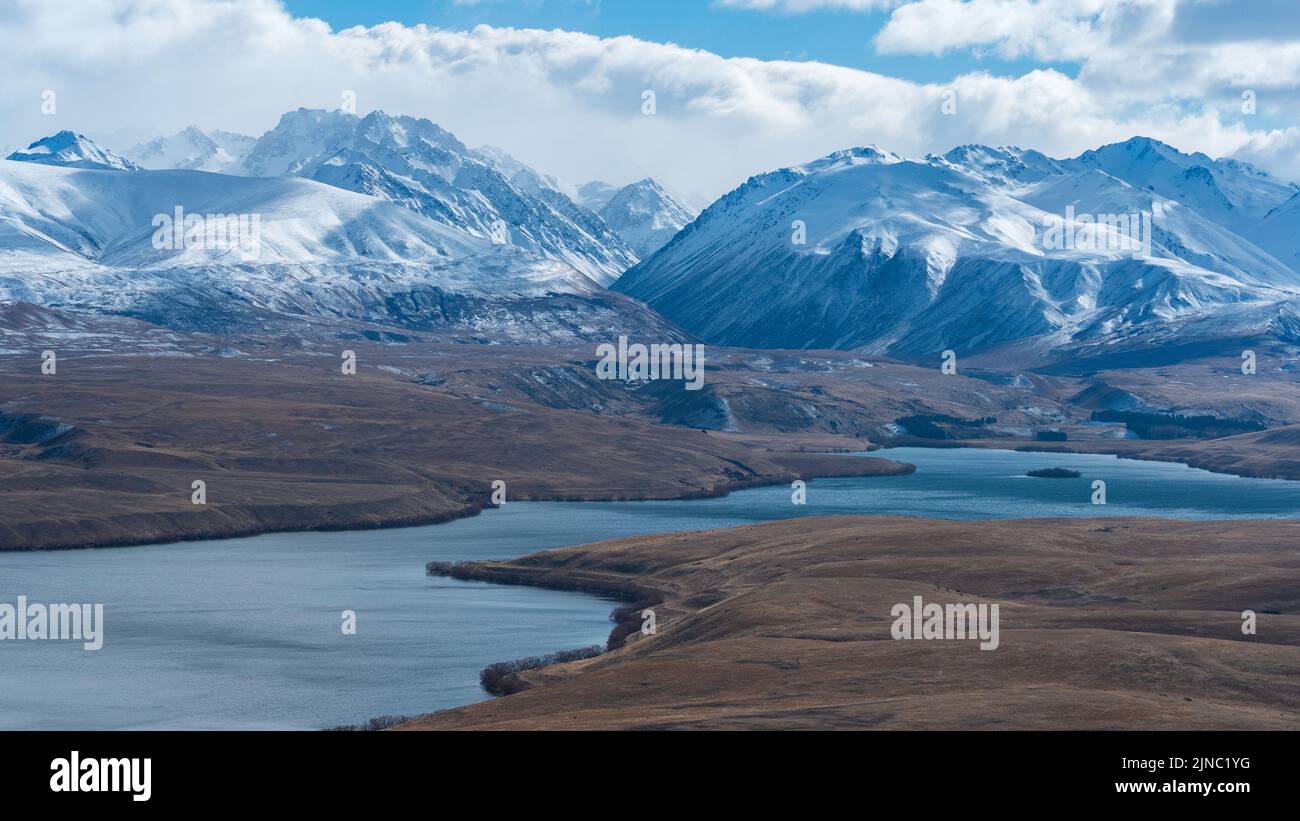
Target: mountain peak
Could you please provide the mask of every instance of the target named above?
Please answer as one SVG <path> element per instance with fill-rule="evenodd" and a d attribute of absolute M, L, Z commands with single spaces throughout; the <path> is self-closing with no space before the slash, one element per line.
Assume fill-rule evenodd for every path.
<path fill-rule="evenodd" d="M 613 194 L 599 212 L 603 220 L 628 243 L 641 259 L 647 258 L 668 243 L 678 232 L 692 221 L 695 215 L 675 199 L 652 178 L 647 177 L 624 187 Z"/>
<path fill-rule="evenodd" d="M 1155 138 L 1140 135 L 1136 135 L 1126 140 L 1117 144 L 1103 145 L 1102 149 L 1114 146 L 1122 147 L 1133 153 L 1150 150 L 1170 151 L 1176 153 L 1182 153 L 1171 145 Z"/>
<path fill-rule="evenodd" d="M 276 126 L 258 139 L 242 162 L 243 171 L 251 176 L 278 176 L 289 173 L 296 173 L 303 164 L 316 159 L 329 146 L 336 146 L 353 133 L 361 119 L 355 115 L 341 110 L 310 109 L 301 107 L 282 115 Z"/>
<path fill-rule="evenodd" d="M 849 148 L 831 152 L 820 162 L 837 162 L 846 160 L 855 163 L 863 162 L 868 163 L 892 163 L 904 161 L 902 157 L 889 151 L 883 151 L 874 145 L 869 145 Z"/>
<path fill-rule="evenodd" d="M 84 135 L 67 130 L 63 130 L 32 143 L 23 151 L 15 151 L 6 158 L 15 161 L 31 162 L 66 167 L 117 170 L 142 170 L 140 166 L 97 144 Z"/>
<path fill-rule="evenodd" d="M 353 126 L 361 120 L 357 115 L 340 109 L 315 109 L 300 107 L 282 115 L 274 128 L 269 133 L 290 131 L 300 133 L 313 129 L 319 129 L 324 127 Z"/>
<path fill-rule="evenodd" d="M 1236 230 L 1250 230 L 1250 223 L 1289 197 L 1296 187 L 1236 161 L 1214 160 L 1201 152 L 1185 153 L 1155 138 L 1136 136 L 1122 142 L 1105 145 L 1062 163 L 1072 169 L 1084 168 L 1093 169 L 1121 180 L 1140 190 L 1150 191 L 1196 209 L 1205 216 L 1225 222 Z"/>
<path fill-rule="evenodd" d="M 1002 146 L 995 148 L 977 144 L 966 144 L 954 148 L 941 157 L 926 157 L 933 164 L 945 164 L 963 169 L 985 178 L 995 177 L 1022 182 L 1037 180 L 1054 173 L 1059 173 L 1059 167 L 1056 161 L 1037 151 L 1024 149 L 1014 146 Z"/>
<path fill-rule="evenodd" d="M 650 177 L 646 177 L 624 187 L 623 191 L 632 190 L 643 190 L 663 195 L 667 195 L 665 190 L 657 181 Z"/>
<path fill-rule="evenodd" d="M 1154 138 L 1142 136 L 1134 136 L 1124 141 L 1103 145 L 1096 149 L 1086 151 L 1077 158 L 1078 161 L 1103 167 L 1112 166 L 1120 162 L 1131 164 L 1164 160 L 1172 161 L 1182 166 L 1195 161 L 1194 155 L 1185 154 L 1174 147 Z"/>
<path fill-rule="evenodd" d="M 469 154 L 469 149 L 450 132 L 427 118 L 419 118 L 403 115 L 391 116 L 381 110 L 374 110 L 361 119 L 357 127 L 357 133 L 378 144 L 389 144 L 402 148 L 408 147 L 418 140 L 423 140 L 433 145 L 461 154 Z"/>

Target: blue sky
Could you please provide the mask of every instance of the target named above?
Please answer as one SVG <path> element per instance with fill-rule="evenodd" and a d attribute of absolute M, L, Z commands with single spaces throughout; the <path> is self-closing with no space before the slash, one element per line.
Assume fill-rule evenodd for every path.
<path fill-rule="evenodd" d="M 336 29 L 357 25 L 370 26 L 389 21 L 463 31 L 481 23 L 501 27 L 561 29 L 609 37 L 629 35 L 645 40 L 704 49 L 726 57 L 751 57 L 767 60 L 815 60 L 925 82 L 944 82 L 966 72 L 984 70 L 999 74 L 1021 74 L 1038 65 L 1033 61 L 955 51 L 938 57 L 878 54 L 871 41 L 888 19 L 888 12 L 824 8 L 797 14 L 727 7 L 710 0 L 480 0 L 472 4 L 451 0 L 288 0 L 285 5 L 296 15 L 320 18 Z M 1059 70 L 1072 75 L 1078 64 L 1064 61 L 1052 64 Z"/>

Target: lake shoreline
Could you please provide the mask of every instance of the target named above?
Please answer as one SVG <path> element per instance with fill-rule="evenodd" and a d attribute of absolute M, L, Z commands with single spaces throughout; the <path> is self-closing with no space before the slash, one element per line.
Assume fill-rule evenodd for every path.
<path fill-rule="evenodd" d="M 1016 443 L 998 439 L 930 440 L 908 437 L 905 442 L 875 446 L 866 450 L 791 451 L 782 455 L 790 457 L 826 456 L 833 457 L 853 456 L 894 466 L 876 471 L 853 472 L 820 470 L 734 481 L 673 495 L 653 494 L 587 494 L 575 495 L 541 493 L 520 495 L 513 501 L 558 502 L 680 501 L 725 497 L 737 491 L 786 483 L 795 479 L 840 478 L 861 476 L 904 475 L 915 471 L 915 466 L 886 457 L 889 451 L 903 448 L 1000 450 L 1008 452 L 1107 455 L 1126 460 L 1183 465 L 1216 474 L 1268 480 L 1300 481 L 1300 468 L 1278 470 L 1226 465 L 1220 460 L 1189 453 L 1185 450 L 1162 454 L 1158 449 L 1193 448 L 1215 440 L 1198 440 L 1190 445 L 1182 440 L 1160 441 L 1136 440 L 1100 441 L 1086 440 L 1058 443 Z M 243 538 L 282 533 L 363 531 L 396 529 L 434 525 L 471 517 L 495 506 L 478 499 L 454 510 L 413 516 L 399 514 L 380 520 L 368 519 L 325 524 L 306 522 L 281 526 L 237 528 L 191 535 L 79 541 L 45 546 L 0 548 L 0 554 L 7 552 L 53 551 L 119 548 Z"/>
<path fill-rule="evenodd" d="M 476 516 L 484 510 L 496 508 L 486 501 L 476 500 L 453 510 L 430 515 L 402 516 L 380 520 L 369 519 L 326 524 L 314 523 L 281 526 L 238 528 L 222 531 L 158 538 L 92 540 L 26 547 L 5 547 L 0 553 L 125 548 L 247 538 L 271 534 L 387 530 L 435 525 Z M 915 471 L 915 466 L 875 456 L 863 456 L 833 470 L 826 469 L 833 463 L 825 462 L 811 472 L 791 472 L 748 479 L 723 482 L 712 488 L 700 488 L 678 494 L 606 494 L 590 493 L 578 495 L 540 493 L 520 495 L 508 501 L 531 502 L 609 502 L 632 501 L 679 501 L 725 497 L 736 491 L 781 484 L 803 479 L 906 475 Z M 829 453 L 811 453 L 789 452 L 788 457 L 827 456 L 831 457 L 875 453 L 871 450 Z"/>

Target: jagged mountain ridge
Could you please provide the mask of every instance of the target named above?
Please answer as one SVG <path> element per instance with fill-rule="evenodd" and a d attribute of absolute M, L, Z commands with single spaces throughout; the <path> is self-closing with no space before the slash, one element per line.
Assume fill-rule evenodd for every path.
<path fill-rule="evenodd" d="M 608 284 L 637 258 L 654 253 L 695 215 L 650 177 L 620 188 L 596 181 L 576 189 L 537 171 L 497 147 L 485 146 L 470 150 L 451 133 L 429 121 L 375 113 L 360 119 L 344 111 L 303 109 L 287 114 L 260 139 L 222 131 L 206 131 L 195 126 L 138 145 L 126 152 L 131 161 L 151 170 L 186 169 L 255 176 L 302 176 L 391 200 L 479 236 L 487 236 L 504 212 L 527 215 L 523 229 L 507 231 L 510 240 L 571 263 L 596 280 Z M 457 192 L 456 169 L 466 161 L 483 164 L 498 172 L 522 197 L 538 201 L 531 209 L 498 194 L 484 207 L 485 192 L 504 191 L 499 182 L 490 180 L 484 188 Z M 568 224 L 549 232 L 526 225 L 549 220 Z M 431 180 L 427 173 L 433 167 L 441 180 Z M 592 242 L 573 241 L 584 233 Z"/>
<path fill-rule="evenodd" d="M 296 175 L 394 202 L 427 217 L 478 236 L 491 237 L 504 225 L 506 241 L 568 264 L 601 284 L 608 284 L 638 260 L 633 251 L 595 215 L 577 205 L 552 185 L 536 183 L 543 178 L 529 169 L 508 168 L 509 177 L 498 165 L 502 158 L 475 153 L 449 132 L 428 120 L 373 112 L 362 118 L 345 112 L 301 109 L 284 115 L 276 127 L 261 137 L 243 161 L 242 172 L 252 176 Z"/>

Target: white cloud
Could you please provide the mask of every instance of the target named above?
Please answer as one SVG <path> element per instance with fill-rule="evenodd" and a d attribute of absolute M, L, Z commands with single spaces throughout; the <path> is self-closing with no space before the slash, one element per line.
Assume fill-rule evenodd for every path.
<path fill-rule="evenodd" d="M 1062 156 L 1141 133 L 1216 156 L 1234 152 L 1300 179 L 1297 129 L 1249 130 L 1227 114 L 1236 97 L 1192 110 L 1173 97 L 1222 74 L 1221 66 L 1232 62 L 1242 78 L 1265 78 L 1267 60 L 1284 60 L 1285 54 L 1226 54 L 1211 68 L 1180 62 L 1180 54 L 1160 52 L 1131 60 L 1128 65 L 1162 78 L 1177 73 L 1176 83 L 1102 82 L 1043 68 L 1014 78 L 971 73 L 939 86 L 819 63 L 727 59 L 711 53 L 625 37 L 601 38 L 580 33 L 478 27 L 466 33 L 390 24 L 332 32 L 323 22 L 292 18 L 273 0 L 87 0 L 76 5 L 19 0 L 0 23 L 0 145 L 25 143 L 61 128 L 119 137 L 112 147 L 127 148 L 126 139 L 173 132 L 192 123 L 259 135 L 293 107 L 337 107 L 345 90 L 356 91 L 358 111 L 376 109 L 429 117 L 473 145 L 496 144 L 541 170 L 578 183 L 598 176 L 621 182 L 649 174 L 697 198 L 712 198 L 755 173 L 812 159 L 836 149 L 870 143 L 915 156 L 967 142 L 1019 144 Z M 1090 69 L 1094 77 L 1118 76 L 1123 67 L 1115 52 Z M 57 116 L 40 114 L 41 90 L 57 91 Z M 641 115 L 642 91 L 657 94 L 657 115 Z M 947 90 L 956 90 L 957 114 L 945 116 L 940 105 Z M 1239 46 L 1219 43 L 1207 47 L 1229 51 Z M 1261 110 L 1269 101 L 1261 81 Z"/>
<path fill-rule="evenodd" d="M 1101 15 L 1109 16 L 1130 0 L 1040 0 L 918 0 L 903 5 L 894 11 L 876 39 L 877 49 L 883 53 L 902 53 L 939 55 L 951 50 L 987 46 L 995 47 L 1000 55 L 1009 59 L 1028 57 L 1043 61 L 1076 60 L 1084 57 L 1103 42 Z"/>
<path fill-rule="evenodd" d="M 914 0 L 894 10 L 874 41 L 880 53 L 934 55 L 962 49 L 989 50 L 1003 58 L 1028 58 L 1044 62 L 1081 62 L 1080 81 L 1093 84 L 1111 83 L 1128 85 L 1146 100 L 1165 95 L 1210 96 L 1228 86 L 1295 91 L 1300 85 L 1300 31 L 1289 21 L 1295 10 L 1282 10 L 1274 0 L 1235 0 L 1231 7 L 1218 0 Z M 1277 37 L 1260 39 L 1261 26 L 1230 25 L 1221 17 L 1226 9 L 1243 18 L 1273 17 L 1278 23 Z M 1221 36 L 1215 38 L 1208 29 L 1212 20 L 1222 28 Z"/>

